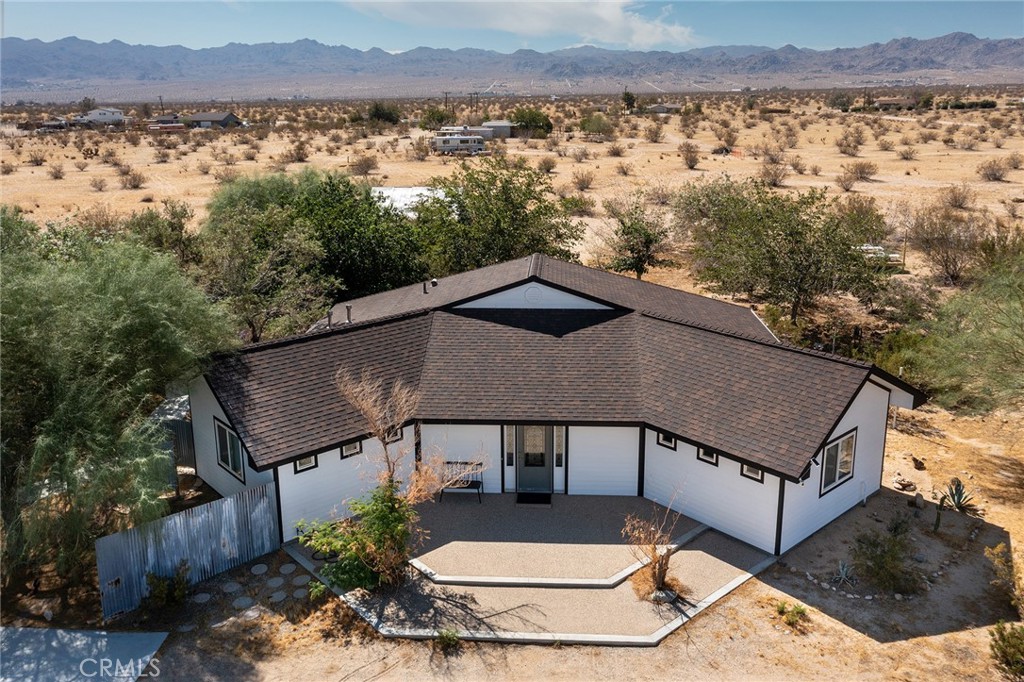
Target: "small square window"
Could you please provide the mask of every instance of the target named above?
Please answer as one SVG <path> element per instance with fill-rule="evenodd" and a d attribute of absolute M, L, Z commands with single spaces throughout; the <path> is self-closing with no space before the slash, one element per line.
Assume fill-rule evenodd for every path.
<path fill-rule="evenodd" d="M 657 437 L 657 441 L 658 445 L 674 450 L 676 449 L 677 443 L 676 438 L 663 432 L 658 432 Z"/>
<path fill-rule="evenodd" d="M 341 456 L 344 458 L 350 457 L 362 453 L 362 441 L 356 441 L 356 442 L 347 444 L 342 446 Z"/>
<path fill-rule="evenodd" d="M 545 453 L 541 452 L 532 453 L 527 451 L 524 455 L 523 466 L 526 467 L 545 467 Z"/>
<path fill-rule="evenodd" d="M 314 454 L 314 456 L 303 457 L 295 461 L 294 468 L 296 473 L 316 468 L 318 463 L 317 458 Z"/>
<path fill-rule="evenodd" d="M 742 476 L 763 483 L 764 478 L 764 474 L 763 470 L 757 467 L 746 464 L 741 464 L 740 472 Z"/>
<path fill-rule="evenodd" d="M 697 459 L 703 462 L 716 466 L 718 465 L 718 453 L 715 451 L 703 448 L 698 448 L 697 453 Z"/>
<path fill-rule="evenodd" d="M 404 436 L 403 434 L 404 430 L 403 428 L 399 428 L 387 437 L 387 443 L 394 443 L 402 440 Z"/>

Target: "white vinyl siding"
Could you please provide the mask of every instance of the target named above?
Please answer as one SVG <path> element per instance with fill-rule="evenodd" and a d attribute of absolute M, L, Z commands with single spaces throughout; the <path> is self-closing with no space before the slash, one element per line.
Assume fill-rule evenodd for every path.
<path fill-rule="evenodd" d="M 764 473 L 764 484 L 740 476 L 740 463 L 719 455 L 717 467 L 697 459 L 697 448 L 680 440 L 675 451 L 657 445 L 657 431 L 647 429 L 646 434 L 644 497 L 681 512 L 694 519 L 761 549 L 772 552 L 774 547 L 778 494 L 778 479 L 770 474 Z"/>
<path fill-rule="evenodd" d="M 809 477 L 802 483 L 786 482 L 781 551 L 786 551 L 854 506 L 879 489 L 884 455 L 885 432 L 888 412 L 888 392 L 868 382 L 859 392 L 848 411 L 829 437 L 829 442 L 856 428 L 856 438 L 852 477 L 823 494 L 821 492 L 823 453 L 817 455 L 818 464 L 810 467 Z"/>
<path fill-rule="evenodd" d="M 273 471 L 257 472 L 250 467 L 247 456 L 241 457 L 244 474 L 244 483 L 218 463 L 219 453 L 215 420 L 230 426 L 230 422 L 218 403 L 204 377 L 199 377 L 190 384 L 189 391 L 196 462 L 197 476 L 209 485 L 222 496 L 230 496 L 250 487 L 255 487 L 273 480 Z"/>
<path fill-rule="evenodd" d="M 569 472 L 569 494 L 620 495 L 636 495 L 638 479 L 639 431 L 638 427 L 595 427 L 569 426 L 567 455 Z"/>
<path fill-rule="evenodd" d="M 421 447 L 424 460 L 440 458 L 444 461 L 481 462 L 484 468 L 482 475 L 484 493 L 497 493 L 501 491 L 501 428 L 497 425 L 466 425 L 422 424 L 421 429 Z"/>
<path fill-rule="evenodd" d="M 380 443 L 375 438 L 363 441 L 364 453 L 353 457 L 342 458 L 339 448 L 318 454 L 316 473 L 296 472 L 292 462 L 279 466 L 278 470 L 283 538 L 287 541 L 296 537 L 296 526 L 299 520 L 321 521 L 350 516 L 348 502 L 364 496 L 377 487 L 378 477 L 383 468 Z M 413 428 L 405 428 L 405 439 L 388 447 L 392 453 L 405 452 L 398 478 L 406 483 L 414 463 L 414 447 Z"/>
<path fill-rule="evenodd" d="M 459 305 L 457 308 L 514 309 L 581 309 L 608 310 L 608 306 L 590 300 L 561 290 L 538 283 L 531 282 Z"/>

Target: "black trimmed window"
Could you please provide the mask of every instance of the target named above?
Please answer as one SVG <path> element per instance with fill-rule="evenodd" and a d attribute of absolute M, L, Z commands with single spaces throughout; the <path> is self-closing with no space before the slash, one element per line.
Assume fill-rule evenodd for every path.
<path fill-rule="evenodd" d="M 218 464 L 244 483 L 245 479 L 244 472 L 244 450 L 240 440 L 235 432 L 221 422 L 215 419 L 215 430 L 218 454 Z"/>
<path fill-rule="evenodd" d="M 675 450 L 677 446 L 677 441 L 675 437 L 667 433 L 659 431 L 657 434 L 657 444 L 663 447 L 670 449 Z"/>
<path fill-rule="evenodd" d="M 343 445 L 341 449 L 341 456 L 343 459 L 357 455 L 362 453 L 362 441 L 358 441 Z"/>
<path fill-rule="evenodd" d="M 764 482 L 764 471 L 757 467 L 744 463 L 740 463 L 740 473 L 743 477 L 762 483 Z"/>
<path fill-rule="evenodd" d="M 388 444 L 398 442 L 402 440 L 404 436 L 404 428 L 399 428 L 388 435 L 386 441 Z"/>
<path fill-rule="evenodd" d="M 823 495 L 853 477 L 856 442 L 856 429 L 841 436 L 827 445 L 822 452 L 822 469 L 820 494 Z"/>
<path fill-rule="evenodd" d="M 697 459 L 710 465 L 718 466 L 718 454 L 716 451 L 704 448 L 697 448 Z"/>
<path fill-rule="evenodd" d="M 298 459 L 294 463 L 294 470 L 296 474 L 307 470 L 314 469 L 318 466 L 318 460 L 316 454 Z"/>

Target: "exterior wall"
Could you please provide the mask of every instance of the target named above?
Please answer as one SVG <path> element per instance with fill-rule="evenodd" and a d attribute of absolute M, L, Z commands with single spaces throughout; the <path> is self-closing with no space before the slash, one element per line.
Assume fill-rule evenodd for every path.
<path fill-rule="evenodd" d="M 698 460 L 696 447 L 677 440 L 676 451 L 657 444 L 657 431 L 646 429 L 644 496 L 736 538 L 769 552 L 774 551 L 778 494 L 778 478 L 765 472 L 763 484 L 741 476 L 739 462 L 719 456 L 718 467 Z"/>
<path fill-rule="evenodd" d="M 636 495 L 638 482 L 639 432 L 638 427 L 598 427 L 568 426 L 567 457 L 569 479 L 568 494 L 619 495 Z"/>
<path fill-rule="evenodd" d="M 823 462 L 819 452 L 818 465 L 812 464 L 809 477 L 801 484 L 786 482 L 782 540 L 780 552 L 786 551 L 854 506 L 879 489 L 882 470 L 889 395 L 887 391 L 868 382 L 858 394 L 850 408 L 829 437 L 829 441 L 857 428 L 854 456 L 853 477 L 823 495 L 820 495 Z"/>
<path fill-rule="evenodd" d="M 484 468 L 483 475 L 483 493 L 501 493 L 501 428 L 497 425 L 462 425 L 422 424 L 421 429 L 422 456 L 426 459 L 436 454 L 441 456 L 447 461 L 483 462 Z"/>
<path fill-rule="evenodd" d="M 376 487 L 378 474 L 381 469 L 380 459 L 381 449 L 380 442 L 375 439 L 363 441 L 363 453 L 342 460 L 339 448 L 317 455 L 317 467 L 296 473 L 293 462 L 278 466 L 279 489 L 283 538 L 287 541 L 296 538 L 296 525 L 298 521 L 328 520 L 335 516 L 342 518 L 349 516 L 348 502 L 364 495 Z M 405 426 L 403 440 L 391 445 L 392 451 L 408 450 L 403 462 L 405 469 L 400 475 L 404 480 L 413 463 L 414 435 L 413 426 Z"/>
<path fill-rule="evenodd" d="M 542 309 L 584 309 L 607 310 L 608 306 L 541 284 L 531 282 L 463 304 L 457 308 Z"/>
<path fill-rule="evenodd" d="M 244 464 L 244 483 L 219 464 L 217 456 L 217 448 L 214 418 L 231 426 L 204 377 L 199 377 L 190 384 L 189 392 L 197 476 L 208 484 L 221 495 L 228 496 L 235 494 L 245 489 L 257 486 L 273 480 L 273 474 L 269 471 L 260 473 L 251 468 L 246 454 Z"/>

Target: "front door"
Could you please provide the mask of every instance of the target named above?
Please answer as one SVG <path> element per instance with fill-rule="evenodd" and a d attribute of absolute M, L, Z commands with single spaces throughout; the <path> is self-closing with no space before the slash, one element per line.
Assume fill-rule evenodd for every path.
<path fill-rule="evenodd" d="M 517 491 L 522 492 L 535 492 L 548 493 L 552 492 L 552 452 L 553 430 L 551 426 L 522 425 L 517 428 L 518 441 L 517 446 L 519 455 L 517 461 Z"/>

